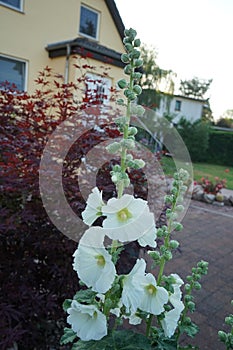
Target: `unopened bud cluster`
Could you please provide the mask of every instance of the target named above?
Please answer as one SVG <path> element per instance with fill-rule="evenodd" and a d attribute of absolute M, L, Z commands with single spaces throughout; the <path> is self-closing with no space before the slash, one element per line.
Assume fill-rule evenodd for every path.
<path fill-rule="evenodd" d="M 230 327 L 230 331 L 228 333 L 224 331 L 220 330 L 218 333 L 219 340 L 225 344 L 227 350 L 228 349 L 233 349 L 233 314 L 231 314 L 225 318 L 225 324 Z M 233 307 L 233 301 L 232 299 L 231 304 Z"/>

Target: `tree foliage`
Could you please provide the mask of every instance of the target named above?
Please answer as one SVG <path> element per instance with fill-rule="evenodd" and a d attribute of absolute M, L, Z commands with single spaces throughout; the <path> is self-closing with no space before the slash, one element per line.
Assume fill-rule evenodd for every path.
<path fill-rule="evenodd" d="M 180 90 L 182 94 L 182 95 L 199 99 L 203 99 L 206 97 L 204 97 L 210 86 L 212 82 L 212 79 L 206 80 L 202 80 L 196 77 L 195 77 L 190 80 L 181 80 L 180 85 Z"/>
<path fill-rule="evenodd" d="M 174 73 L 172 70 L 168 70 L 160 68 L 156 61 L 157 61 L 157 53 L 154 47 L 150 48 L 144 45 L 141 49 L 141 57 L 143 61 L 143 73 L 141 81 L 141 86 L 146 89 L 153 89 L 157 91 L 163 91 L 169 93 L 174 93 Z"/>

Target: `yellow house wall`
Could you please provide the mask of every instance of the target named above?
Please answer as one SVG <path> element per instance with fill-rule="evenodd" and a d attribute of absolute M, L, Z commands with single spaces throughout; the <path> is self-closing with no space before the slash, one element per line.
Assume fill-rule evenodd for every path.
<path fill-rule="evenodd" d="M 60 74 L 64 74 L 65 70 L 65 57 L 62 57 L 50 59 L 45 48 L 48 44 L 74 39 L 78 37 L 79 20 L 81 3 L 91 7 L 100 12 L 99 43 L 116 51 L 123 52 L 123 46 L 121 39 L 106 5 L 104 0 L 24 0 L 24 5 L 23 12 L 16 11 L 2 5 L 0 5 L 0 54 L 19 59 L 25 60 L 28 64 L 28 68 L 27 91 L 32 92 L 36 87 L 34 82 L 39 72 L 47 65 Z M 112 66 L 109 74 L 114 83 L 121 77 L 122 69 Z M 91 65 L 96 65 L 103 64 L 94 60 L 89 60 Z M 70 68 L 70 80 L 75 78 L 72 72 L 72 68 Z"/>

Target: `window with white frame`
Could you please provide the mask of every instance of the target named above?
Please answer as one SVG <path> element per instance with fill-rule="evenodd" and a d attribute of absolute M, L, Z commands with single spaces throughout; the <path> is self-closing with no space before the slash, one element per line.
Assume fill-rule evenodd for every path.
<path fill-rule="evenodd" d="M 99 19 L 99 12 L 95 11 L 90 8 L 83 5 L 81 5 L 80 13 L 80 17 L 79 32 L 80 34 L 96 40 L 98 39 Z"/>
<path fill-rule="evenodd" d="M 1 84 L 7 82 L 11 84 L 14 84 L 16 88 L 18 91 L 22 91 L 26 90 L 26 62 L 21 60 L 11 58 L 3 56 L 0 56 L 0 82 Z"/>
<path fill-rule="evenodd" d="M 0 0 L 0 6 L 1 4 L 6 6 L 17 10 L 22 11 L 23 7 L 23 0 Z"/>
<path fill-rule="evenodd" d="M 85 98 L 89 104 L 94 104 L 103 105 L 108 103 L 110 96 L 111 83 L 111 79 L 94 74 L 88 73 L 87 75 L 86 73 L 85 85 L 86 83 Z"/>
<path fill-rule="evenodd" d="M 181 111 L 181 101 L 180 100 L 176 100 L 175 103 L 175 111 Z"/>

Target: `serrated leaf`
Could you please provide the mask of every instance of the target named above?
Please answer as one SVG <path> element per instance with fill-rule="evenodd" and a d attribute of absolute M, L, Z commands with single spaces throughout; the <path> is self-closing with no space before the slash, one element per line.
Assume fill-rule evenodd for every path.
<path fill-rule="evenodd" d="M 184 325 L 180 326 L 180 329 L 181 333 L 185 333 L 189 336 L 193 338 L 199 331 L 199 327 L 194 323 L 192 321 L 192 323 L 188 325 Z"/>
<path fill-rule="evenodd" d="M 60 344 L 62 345 L 66 344 L 70 342 L 73 342 L 74 340 L 77 336 L 77 335 L 72 329 L 68 328 L 64 328 L 64 333 L 62 337 L 61 336 Z"/>
<path fill-rule="evenodd" d="M 82 341 L 80 340 L 74 344 L 71 350 L 110 350 L 114 349 L 119 350 L 151 350 L 151 345 L 147 337 L 141 334 L 132 332 L 134 331 L 125 330 L 123 331 L 115 331 L 112 335 L 111 333 L 98 341 Z"/>
<path fill-rule="evenodd" d="M 84 290 L 80 290 L 75 294 L 74 299 L 79 302 L 82 303 L 92 304 L 94 300 L 97 293 L 93 291 L 90 289 L 86 289 Z"/>

